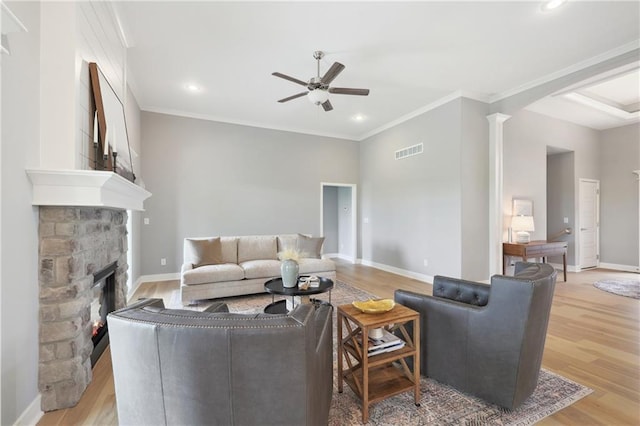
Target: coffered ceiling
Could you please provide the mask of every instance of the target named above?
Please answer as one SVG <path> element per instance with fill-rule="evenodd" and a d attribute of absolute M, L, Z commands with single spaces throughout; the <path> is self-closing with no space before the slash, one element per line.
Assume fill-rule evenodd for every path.
<path fill-rule="evenodd" d="M 129 48 L 128 55 L 129 79 L 141 109 L 250 125 L 359 140 L 459 93 L 493 102 L 537 82 L 621 52 L 640 48 L 640 1 L 613 2 L 571 1 L 553 12 L 541 12 L 539 2 L 394 2 L 187 2 L 143 1 L 113 3 Z M 599 110 L 576 99 L 586 99 L 633 114 L 638 102 L 638 73 L 633 64 L 627 69 L 543 100 L 530 106 L 531 110 L 573 121 L 598 129 L 632 123 L 634 119 L 603 120 L 603 115 L 612 116 L 611 110 Z M 321 62 L 321 75 L 336 61 L 347 66 L 331 85 L 370 89 L 370 96 L 329 95 L 334 109 L 327 113 L 303 97 L 282 104 L 276 100 L 301 92 L 301 86 L 270 75 L 277 71 L 305 81 L 317 74 L 313 52 L 319 49 L 327 53 Z"/>

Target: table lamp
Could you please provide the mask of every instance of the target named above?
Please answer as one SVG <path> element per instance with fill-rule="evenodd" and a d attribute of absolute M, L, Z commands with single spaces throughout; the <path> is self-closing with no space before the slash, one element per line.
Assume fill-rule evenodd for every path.
<path fill-rule="evenodd" d="M 512 216 L 511 228 L 516 232 L 516 243 L 530 243 L 530 236 L 529 232 L 534 232 L 534 225 L 533 216 Z"/>

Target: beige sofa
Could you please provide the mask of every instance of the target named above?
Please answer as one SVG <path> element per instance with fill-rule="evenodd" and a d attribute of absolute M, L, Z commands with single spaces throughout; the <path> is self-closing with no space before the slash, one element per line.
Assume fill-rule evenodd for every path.
<path fill-rule="evenodd" d="M 321 249 L 324 237 L 314 238 L 299 234 L 286 234 L 282 235 L 236 236 L 205 238 L 184 238 L 184 260 L 181 272 L 181 300 L 185 305 L 198 300 L 251 294 L 264 292 L 264 284 L 268 279 L 281 276 L 278 253 L 288 249 L 296 250 L 305 255 L 299 261 L 299 274 L 314 275 L 335 279 L 335 263 L 329 259 L 321 259 Z"/>

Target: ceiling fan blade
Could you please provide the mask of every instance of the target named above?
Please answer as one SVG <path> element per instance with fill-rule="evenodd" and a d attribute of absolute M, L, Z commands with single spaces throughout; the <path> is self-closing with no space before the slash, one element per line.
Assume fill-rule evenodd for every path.
<path fill-rule="evenodd" d="M 328 89 L 329 93 L 338 94 L 350 95 L 354 95 L 367 96 L 369 93 L 369 89 L 344 88 L 340 88 L 334 87 L 335 88 L 330 88 Z"/>
<path fill-rule="evenodd" d="M 278 100 L 279 103 L 283 103 L 300 97 L 307 95 L 308 92 L 302 92 L 297 94 Z"/>
<path fill-rule="evenodd" d="M 335 62 L 325 74 L 321 79 L 321 83 L 327 84 L 331 83 L 338 75 L 338 74 L 344 70 L 345 66 L 341 63 Z"/>
<path fill-rule="evenodd" d="M 295 83 L 306 87 L 307 86 L 307 82 L 302 81 L 298 79 L 294 78 L 278 72 L 273 72 L 272 75 Z"/>
<path fill-rule="evenodd" d="M 323 103 L 322 102 L 322 106 L 325 112 L 327 112 L 333 110 L 333 106 L 331 104 L 329 100 L 328 100 Z"/>

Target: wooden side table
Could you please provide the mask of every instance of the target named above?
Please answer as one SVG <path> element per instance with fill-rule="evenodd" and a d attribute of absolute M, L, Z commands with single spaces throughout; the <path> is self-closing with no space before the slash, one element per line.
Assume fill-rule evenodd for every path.
<path fill-rule="evenodd" d="M 506 272 L 506 257 L 508 256 L 521 257 L 525 263 L 530 258 L 541 258 L 545 264 L 548 256 L 562 255 L 563 259 L 563 269 L 564 281 L 567 282 L 567 268 L 566 259 L 568 244 L 567 242 L 549 242 L 542 240 L 538 241 L 532 241 L 529 243 L 503 243 L 503 276 Z"/>
<path fill-rule="evenodd" d="M 415 405 L 419 407 L 420 393 L 420 346 L 419 313 L 402 305 L 397 304 L 390 312 L 379 314 L 365 314 L 351 305 L 340 305 L 337 309 L 338 363 L 338 392 L 343 393 L 343 382 L 346 381 L 362 403 L 362 422 L 367 423 L 369 416 L 369 405 L 389 397 L 413 389 Z M 367 357 L 369 342 L 367 337 L 370 329 L 382 327 L 392 332 L 399 330 L 405 343 L 403 348 Z M 410 336 L 405 326 L 413 321 L 413 332 Z M 413 356 L 413 369 L 409 368 L 406 359 Z M 399 361 L 401 369 L 393 365 L 393 361 Z"/>

